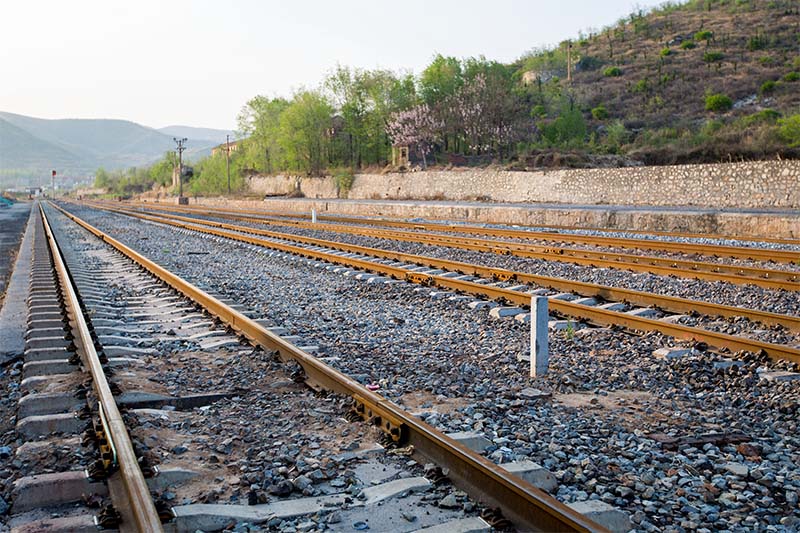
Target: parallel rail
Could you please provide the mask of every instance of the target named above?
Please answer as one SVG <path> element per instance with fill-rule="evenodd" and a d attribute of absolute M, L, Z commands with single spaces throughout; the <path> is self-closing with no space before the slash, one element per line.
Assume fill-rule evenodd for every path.
<path fill-rule="evenodd" d="M 187 223 L 161 216 L 154 216 L 126 210 L 114 210 L 105 208 L 110 211 L 117 211 L 132 217 L 257 245 L 375 272 L 425 285 L 430 285 L 525 306 L 530 305 L 530 295 L 504 288 L 488 286 L 473 282 L 435 275 L 413 273 L 405 269 L 363 259 L 342 257 L 333 253 L 311 250 L 303 247 L 271 241 L 249 235 L 202 225 L 195 222 Z M 601 326 L 616 325 L 632 331 L 656 331 L 679 339 L 701 341 L 718 349 L 763 353 L 772 358 L 800 362 L 800 349 L 720 333 L 578 304 L 559 300 L 552 300 L 549 305 L 554 312 Z M 494 268 L 496 279 L 505 280 L 514 279 L 513 272 Z M 329 241 L 318 241 L 320 246 L 331 246 Z M 352 251 L 360 253 L 357 246 L 347 245 Z M 275 238 L 285 239 L 285 235 L 281 234 Z"/>
<path fill-rule="evenodd" d="M 615 268 L 660 275 L 712 281 L 722 281 L 741 285 L 750 284 L 766 288 L 800 291 L 800 272 L 665 258 L 570 248 L 538 246 L 531 244 L 452 236 L 423 232 L 414 232 L 359 227 L 352 225 L 322 224 L 293 220 L 276 220 L 250 215 L 237 215 L 228 213 L 193 210 L 182 208 L 183 211 L 233 220 L 253 222 L 270 226 L 289 226 L 357 235 L 407 242 L 414 242 L 474 251 L 513 255 L 519 257 L 571 263 L 585 266 Z M 146 206 L 147 210 L 160 212 L 174 212 L 172 208 Z"/>
<path fill-rule="evenodd" d="M 399 261 L 493 279 L 513 280 L 518 282 L 529 283 L 556 290 L 576 293 L 588 297 L 599 297 L 608 301 L 620 301 L 677 313 L 699 313 L 707 316 L 742 317 L 768 325 L 779 325 L 793 331 L 800 331 L 800 317 L 780 314 L 651 293 L 559 278 L 532 274 L 456 261 L 337 242 L 285 233 L 176 215 L 160 214 L 158 216 L 180 221 L 301 243 Z M 108 210 L 128 215 L 137 211 L 102 207 Z"/>
<path fill-rule="evenodd" d="M 682 254 L 689 253 L 703 255 L 788 263 L 795 263 L 800 260 L 800 253 L 792 251 L 778 250 L 750 247 L 740 247 L 691 243 L 681 243 L 643 239 L 580 235 L 541 231 L 532 231 L 509 228 L 505 229 L 459 224 L 406 222 L 398 220 L 346 217 L 330 215 L 319 215 L 318 219 L 351 224 L 361 224 L 418 230 L 440 231 L 457 233 L 532 240 L 543 240 L 555 242 L 673 252 Z M 255 210 L 235 209 L 239 212 L 267 216 L 293 217 L 307 219 L 310 215 L 290 213 L 280 213 Z M 225 210 L 206 206 L 202 207 L 207 213 Z M 183 206 L 170 206 L 173 208 L 188 209 Z"/>
<path fill-rule="evenodd" d="M 110 388 L 95 348 L 88 326 L 81 310 L 76 288 L 74 286 L 43 208 L 40 204 L 40 212 L 48 242 L 64 296 L 65 302 L 69 309 L 72 320 L 76 343 L 81 349 L 83 363 L 91 374 L 93 386 L 97 398 L 101 421 L 106 435 L 115 452 L 117 465 L 129 508 L 124 511 L 130 514 L 138 531 L 145 533 L 157 533 L 163 531 L 160 519 L 147 484 L 141 471 L 128 432 Z"/>
<path fill-rule="evenodd" d="M 416 419 L 401 408 L 279 337 L 254 321 L 211 296 L 195 286 L 58 206 L 53 206 L 66 216 L 214 315 L 255 344 L 267 350 L 277 352 L 283 360 L 293 360 L 302 366 L 310 385 L 349 396 L 354 399 L 361 415 L 379 425 L 399 442 L 413 446 L 414 454 L 420 462 L 432 462 L 448 470 L 448 477 L 474 498 L 489 506 L 497 507 L 518 529 L 526 531 L 588 531 L 606 532 L 605 528 L 588 519 L 527 482 L 516 477 L 425 423 Z"/>

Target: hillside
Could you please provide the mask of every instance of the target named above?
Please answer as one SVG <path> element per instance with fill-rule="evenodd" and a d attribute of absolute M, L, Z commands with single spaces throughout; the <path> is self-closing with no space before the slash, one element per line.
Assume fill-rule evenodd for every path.
<path fill-rule="evenodd" d="M 92 175 L 99 166 L 110 170 L 150 164 L 160 158 L 166 152 L 174 149 L 173 134 L 151 128 L 129 121 L 105 119 L 70 119 L 48 120 L 0 111 L 0 186 L 47 183 L 51 169 L 56 168 L 61 176 L 78 177 Z M 188 159 L 208 155 L 211 147 L 224 141 L 225 131 L 181 126 L 173 126 L 165 130 L 178 132 L 188 138 L 186 155 Z"/>
<path fill-rule="evenodd" d="M 726 149 L 731 157 L 757 158 L 771 155 L 776 149 L 767 133 L 759 130 L 759 123 L 776 119 L 771 110 L 785 116 L 800 111 L 800 3 L 795 0 L 695 0 L 680 4 L 667 4 L 650 12 L 636 12 L 611 27 L 588 32 L 551 50 L 529 53 L 514 64 L 521 79 L 535 86 L 557 85 L 561 91 L 571 92 L 588 117 L 594 115 L 594 126 L 602 129 L 616 120 L 620 120 L 631 134 L 626 153 L 651 164 L 724 159 Z M 731 99 L 731 107 L 710 111 L 706 109 L 708 95 L 719 94 Z M 572 83 L 567 81 L 567 47 L 572 43 Z"/>

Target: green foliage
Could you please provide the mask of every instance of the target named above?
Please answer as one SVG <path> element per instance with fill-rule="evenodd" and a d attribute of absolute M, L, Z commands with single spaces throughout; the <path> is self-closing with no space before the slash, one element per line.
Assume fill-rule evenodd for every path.
<path fill-rule="evenodd" d="M 640 80 L 632 87 L 631 91 L 638 93 L 646 93 L 649 89 L 649 85 L 648 80 L 645 78 Z"/>
<path fill-rule="evenodd" d="M 194 165 L 194 176 L 188 184 L 189 191 L 196 196 L 225 195 L 228 191 L 226 152 L 220 151 L 215 155 L 205 158 Z M 242 167 L 245 155 L 240 154 L 236 152 L 231 152 L 230 164 L 231 192 L 237 192 L 244 189 L 244 181 Z"/>
<path fill-rule="evenodd" d="M 99 188 L 109 188 L 111 184 L 110 177 L 108 173 L 104 168 L 100 167 L 95 173 L 94 187 Z"/>
<path fill-rule="evenodd" d="M 604 63 L 601 59 L 591 56 L 586 55 L 582 57 L 576 64 L 576 69 L 580 71 L 591 71 L 599 69 Z"/>
<path fill-rule="evenodd" d="M 288 169 L 295 171 L 300 171 L 313 175 L 321 175 L 326 155 L 327 141 L 333 113 L 333 108 L 319 92 L 305 90 L 296 93 L 290 104 L 280 115 L 278 144 L 285 154 Z"/>
<path fill-rule="evenodd" d="M 782 80 L 786 82 L 794 82 L 800 80 L 800 73 L 794 71 L 786 74 L 782 77 Z"/>
<path fill-rule="evenodd" d="M 751 51 L 761 50 L 767 47 L 768 41 L 760 34 L 755 36 L 751 36 L 748 40 L 746 45 L 748 50 Z"/>
<path fill-rule="evenodd" d="M 724 112 L 729 110 L 732 108 L 733 102 L 731 98 L 723 94 L 718 93 L 716 94 L 710 94 L 705 97 L 705 108 L 707 111 L 718 112 Z"/>
<path fill-rule="evenodd" d="M 347 168 L 338 168 L 331 171 L 333 177 L 336 185 L 338 197 L 341 198 L 346 198 L 354 183 L 355 177 L 351 169 Z"/>
<path fill-rule="evenodd" d="M 420 94 L 425 102 L 431 105 L 441 101 L 445 98 L 454 94 L 463 84 L 462 68 L 461 63 L 456 57 L 446 57 L 439 54 L 433 60 L 430 65 L 423 70 L 419 79 Z"/>
<path fill-rule="evenodd" d="M 547 116 L 547 111 L 544 105 L 538 104 L 531 108 L 530 115 L 533 118 L 543 118 Z"/>
<path fill-rule="evenodd" d="M 587 127 L 586 122 L 580 110 L 565 103 L 558 117 L 549 123 L 542 126 L 542 137 L 547 145 L 555 147 L 572 148 L 585 144 L 587 133 Z"/>
<path fill-rule="evenodd" d="M 696 44 L 695 41 L 691 40 L 686 40 L 682 42 L 681 41 L 680 48 L 684 50 L 692 49 L 696 48 Z"/>
<path fill-rule="evenodd" d="M 758 62 L 763 65 L 768 66 L 774 65 L 776 62 L 775 58 L 774 58 L 770 56 L 762 56 L 758 58 Z"/>
<path fill-rule="evenodd" d="M 665 47 L 660 50 L 660 56 L 662 57 L 666 57 L 672 54 L 672 50 L 668 47 Z"/>
<path fill-rule="evenodd" d="M 714 51 L 710 51 L 703 54 L 703 60 L 707 63 L 717 62 L 722 60 L 724 56 L 722 52 Z"/>
<path fill-rule="evenodd" d="M 713 33 L 709 30 L 703 30 L 696 32 L 694 36 L 694 41 L 706 41 L 706 42 L 710 41 L 713 37 Z"/>
<path fill-rule="evenodd" d="M 617 77 L 622 75 L 623 73 L 622 71 L 619 67 L 615 66 L 611 66 L 613 67 L 608 67 L 603 71 L 603 75 L 606 77 Z"/>
<path fill-rule="evenodd" d="M 593 119 L 601 121 L 606 119 L 610 116 L 606 108 L 602 103 L 596 107 L 592 108 L 591 112 Z"/>
<path fill-rule="evenodd" d="M 792 148 L 800 147 L 800 114 L 796 114 L 778 120 L 777 122 L 779 129 L 779 134 L 782 140 L 786 142 Z"/>
<path fill-rule="evenodd" d="M 758 123 L 774 123 L 781 117 L 781 113 L 772 109 L 765 109 L 742 118 L 738 120 L 742 127 L 748 127 Z"/>
<path fill-rule="evenodd" d="M 631 132 L 626 129 L 622 121 L 616 120 L 607 126 L 606 131 L 606 144 L 610 151 L 617 153 L 621 152 L 621 148 L 630 141 L 631 136 Z"/>
<path fill-rule="evenodd" d="M 761 84 L 759 89 L 759 93 L 763 95 L 772 93 L 776 87 L 776 82 L 773 80 L 768 80 Z"/>

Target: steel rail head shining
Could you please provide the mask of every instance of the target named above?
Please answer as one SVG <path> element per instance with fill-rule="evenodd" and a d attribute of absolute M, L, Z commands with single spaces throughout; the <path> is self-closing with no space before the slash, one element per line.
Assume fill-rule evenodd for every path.
<path fill-rule="evenodd" d="M 95 348 L 88 326 L 81 310 L 79 298 L 42 205 L 40 203 L 39 208 L 48 242 L 65 297 L 70 310 L 84 355 L 83 361 L 91 374 L 93 385 L 102 414 L 101 420 L 106 434 L 115 451 L 122 483 L 128 497 L 129 511 L 135 523 L 135 527 L 142 533 L 155 533 L 162 532 L 163 528 L 149 489 L 139 466 L 130 437 L 110 388 Z"/>

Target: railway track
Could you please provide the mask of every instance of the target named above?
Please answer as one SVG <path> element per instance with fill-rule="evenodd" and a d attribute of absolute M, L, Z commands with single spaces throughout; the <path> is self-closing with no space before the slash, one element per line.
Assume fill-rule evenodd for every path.
<path fill-rule="evenodd" d="M 379 429 L 385 440 L 410 455 L 421 464 L 432 463 L 440 468 L 437 482 L 452 482 L 487 510 L 486 520 L 501 527 L 505 519 L 523 531 L 606 531 L 602 527 L 549 495 L 411 415 L 396 405 L 332 368 L 239 309 L 234 302 L 225 302 L 191 284 L 71 214 L 47 208 L 41 211 L 43 217 L 52 217 L 59 212 L 124 256 L 130 266 L 126 270 L 119 264 L 102 275 L 91 272 L 77 272 L 73 264 L 68 275 L 80 281 L 81 291 L 91 296 L 83 303 L 77 290 L 73 302 L 79 309 L 82 305 L 94 317 L 99 317 L 110 304 L 98 288 L 112 276 L 133 276 L 138 278 L 140 290 L 157 290 L 161 298 L 180 300 L 186 298 L 252 344 L 261 348 L 268 354 L 277 353 L 283 364 L 299 365 L 298 375 L 314 389 L 328 391 L 349 398 L 356 417 Z M 178 530 L 196 524 L 210 525 L 230 524 L 232 519 L 243 516 L 265 522 L 271 518 L 256 506 L 251 510 L 235 506 L 214 506 L 214 512 L 202 506 L 178 505 L 165 514 L 161 504 L 161 518 L 176 521 Z M 158 531 L 161 525 L 139 526 L 140 522 L 127 520 L 128 509 L 135 512 L 154 505 L 146 484 L 137 499 L 124 494 L 113 506 L 119 510 L 119 524 L 141 531 Z M 185 316 L 168 308 L 128 316 L 133 320 L 142 320 L 154 327 L 159 317 L 169 312 L 172 320 L 202 320 L 202 314 L 190 312 Z M 87 321 L 85 329 L 91 336 L 86 344 L 102 354 L 111 351 L 97 334 L 99 327 Z M 106 258 L 107 253 L 94 250 L 89 256 Z M 49 232 L 53 249 L 59 249 L 53 232 Z M 121 420 L 113 426 L 120 431 L 126 431 Z M 132 452 L 130 464 L 138 468 L 136 456 Z M 142 295 L 142 301 L 154 302 L 154 298 Z M 45 296 L 50 299 L 57 297 L 57 290 Z M 39 526 L 56 527 L 45 520 Z M 149 518 L 154 521 L 160 517 L 157 512 Z M 207 516 L 217 512 L 216 522 Z M 192 323 L 191 332 L 202 326 Z M 159 281 L 144 281 L 152 275 Z M 182 330 L 173 324 L 179 338 Z M 137 428 L 126 430 L 138 434 Z M 118 451 L 117 460 L 124 460 Z M 63 331 L 63 321 L 57 324 Z M 150 503 L 140 503 L 143 497 Z M 139 266 L 149 275 L 138 271 Z"/>
<path fill-rule="evenodd" d="M 358 225 L 381 226 L 419 231 L 419 230 L 481 235 L 505 238 L 546 240 L 558 243 L 567 243 L 646 250 L 725 257 L 796 264 L 800 257 L 799 252 L 751 247 L 742 247 L 689 243 L 679 243 L 663 241 L 568 234 L 553 232 L 492 228 L 462 224 L 427 223 L 392 220 L 377 218 L 361 218 L 330 215 L 319 215 L 318 220 Z M 237 212 L 263 216 L 300 218 L 308 219 L 311 215 L 273 212 L 256 210 L 236 209 Z M 207 213 L 225 212 L 232 210 L 204 206 L 203 211 Z M 184 210 L 195 209 L 183 206 L 171 206 L 170 209 Z"/>
<path fill-rule="evenodd" d="M 800 291 L 800 273 L 792 271 L 693 261 L 559 247 L 549 247 L 476 238 L 458 237 L 418 231 L 414 232 L 406 231 L 361 228 L 351 225 L 317 224 L 303 221 L 267 219 L 262 217 L 193 210 L 188 212 L 226 219 L 251 222 L 272 226 L 290 226 L 408 242 L 416 242 L 473 251 L 513 255 L 519 257 L 565 262 L 587 266 L 623 269 L 638 272 L 646 272 L 658 275 L 726 282 L 743 285 L 750 284 L 766 288 Z M 170 208 L 153 208 L 148 205 L 147 209 L 162 212 L 175 212 Z M 187 208 L 182 208 L 179 212 L 185 212 Z"/>
<path fill-rule="evenodd" d="M 531 296 L 526 286 L 507 288 L 479 283 L 466 277 L 473 275 L 489 277 L 496 281 L 532 282 L 559 289 L 585 293 L 589 296 L 630 301 L 673 309 L 677 312 L 693 311 L 722 316 L 748 316 L 753 320 L 771 322 L 796 331 L 798 327 L 798 318 L 680 299 L 653 295 L 529 275 L 510 271 L 381 250 L 213 222 L 166 215 L 155 216 L 128 210 L 106 208 L 105 209 L 141 219 L 284 251 L 378 273 L 424 285 L 433 286 L 523 306 L 529 305 Z M 785 345 L 773 344 L 682 325 L 647 317 L 647 313 L 620 312 L 598 306 L 597 300 L 591 304 L 575 303 L 562 299 L 551 299 L 550 307 L 555 313 L 597 325 L 622 327 L 632 331 L 656 331 L 680 339 L 704 342 L 713 347 L 733 352 L 742 351 L 764 353 L 773 358 L 800 362 L 800 349 Z M 252 236 L 255 234 L 266 236 L 270 239 Z M 447 268 L 449 272 L 432 269 Z"/>

